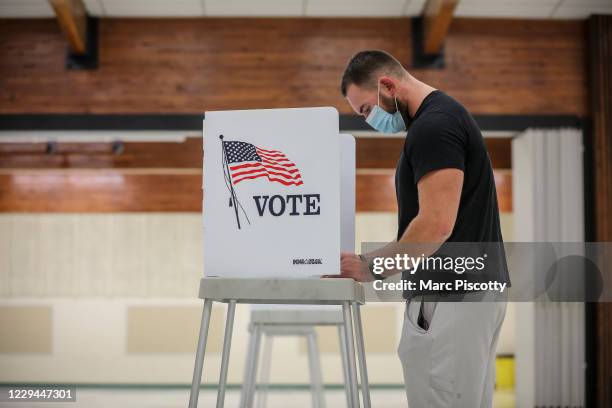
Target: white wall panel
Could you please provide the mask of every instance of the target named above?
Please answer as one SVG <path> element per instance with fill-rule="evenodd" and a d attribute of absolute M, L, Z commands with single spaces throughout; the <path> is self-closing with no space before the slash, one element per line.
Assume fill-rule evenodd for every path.
<path fill-rule="evenodd" d="M 360 16 L 379 17 L 383 16 L 388 17 L 401 17 L 404 11 L 405 5 L 405 0 L 389 0 L 367 1 L 328 0 L 308 0 L 306 4 L 306 16 Z"/>
<path fill-rule="evenodd" d="M 114 260 L 112 255 L 111 248 L 114 238 L 109 220 L 105 217 L 80 217 L 75 214 L 72 218 L 72 228 L 76 237 L 74 244 L 73 254 L 81 254 L 74 257 L 74 267 L 78 274 L 79 286 L 79 294 L 110 296 L 113 292 L 112 283 Z"/>
<path fill-rule="evenodd" d="M 422 12 L 426 1 L 424 0 L 407 0 L 405 5 L 404 8 L 404 15 L 411 16 L 416 16 L 421 15 Z"/>
<path fill-rule="evenodd" d="M 104 9 L 107 16 L 113 17 L 118 16 L 168 17 L 198 17 L 203 15 L 203 10 L 202 3 L 198 0 L 174 0 L 170 1 L 162 0 L 101 0 Z"/>
<path fill-rule="evenodd" d="M 362 243 L 371 242 L 388 242 L 395 239 L 397 232 L 397 214 L 389 212 L 364 212 L 358 214 L 356 218 L 356 251 L 360 253 Z"/>
<path fill-rule="evenodd" d="M 10 231 L 11 249 L 11 253 L 10 278 L 9 285 L 11 293 L 27 293 L 33 295 L 38 295 L 43 293 L 44 282 L 40 278 L 40 263 L 42 262 L 39 236 L 36 232 L 39 226 L 40 221 L 36 216 L 30 215 L 22 215 L 17 223 L 15 219 L 12 220 L 12 227 Z M 16 271 L 22 271 L 25 273 L 19 273 Z"/>
<path fill-rule="evenodd" d="M 10 278 L 10 274 L 12 242 L 11 237 L 12 221 L 10 217 L 0 217 L 0 297 L 8 296 L 10 292 L 9 284 Z"/>
<path fill-rule="evenodd" d="M 201 216 L 197 214 L 146 213 L 142 214 L 0 214 L 0 254 L 6 254 L 0 262 L 1 293 L 11 296 L 115 296 L 119 295 L 138 296 L 196 296 L 198 282 L 203 270 L 202 253 Z"/>
<path fill-rule="evenodd" d="M 612 4 L 608 3 L 606 4 L 581 5 L 579 4 L 564 4 L 558 8 L 552 16 L 553 18 L 564 19 L 583 19 L 588 17 L 593 14 L 612 14 Z"/>
<path fill-rule="evenodd" d="M 36 257 L 36 265 L 31 272 L 37 282 L 35 295 L 43 295 L 50 292 L 66 296 L 74 296 L 79 294 L 81 281 L 91 276 L 89 271 L 76 271 L 75 266 L 75 260 L 83 255 L 75 253 L 75 228 L 71 214 L 63 214 L 55 217 L 37 217 L 33 214 L 30 226 L 26 230 L 30 239 L 37 243 L 37 252 L 30 255 Z M 18 223 L 15 223 L 15 229 L 18 229 Z M 14 277 L 19 271 L 15 270 Z"/>
<path fill-rule="evenodd" d="M 53 17 L 54 13 L 50 5 L 48 0 L 0 0 L 0 17 L 3 18 L 15 17 L 32 18 L 42 18 Z"/>
<path fill-rule="evenodd" d="M 488 2 L 466 2 L 460 1 L 454 13 L 455 17 L 498 17 L 527 18 L 546 18 L 551 15 L 554 6 L 545 3 L 537 2 L 532 2 L 525 4 L 502 3 Z"/>
<path fill-rule="evenodd" d="M 248 17 L 253 16 L 301 16 L 303 13 L 303 0 L 267 0 L 255 1 L 233 0 L 204 0 L 204 5 L 206 16 L 244 16 Z"/>
<path fill-rule="evenodd" d="M 102 17 L 105 15 L 104 9 L 103 5 L 102 0 L 83 0 L 83 2 L 87 11 L 87 13 L 93 16 Z"/>
<path fill-rule="evenodd" d="M 421 14 L 426 0 L 380 0 L 376 1 L 354 0 L 171 0 L 83 0 L 89 14 L 94 16 L 123 17 L 184 17 L 215 16 L 304 16 L 386 17 L 413 16 Z M 592 14 L 612 14 L 612 6 L 608 0 L 564 0 L 560 3 L 556 0 L 461 0 L 455 12 L 455 16 L 466 17 L 538 18 L 583 19 Z M 0 0 L 0 17 L 9 18 L 49 18 L 55 16 L 48 0 Z"/>

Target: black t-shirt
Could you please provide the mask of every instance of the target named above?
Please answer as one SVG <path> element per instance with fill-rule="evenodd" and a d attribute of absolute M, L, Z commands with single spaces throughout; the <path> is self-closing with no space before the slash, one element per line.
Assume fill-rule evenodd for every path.
<path fill-rule="evenodd" d="M 417 184 L 421 178 L 431 171 L 449 168 L 461 169 L 464 173 L 464 178 L 458 211 L 454 228 L 446 243 L 503 243 L 501 231 L 496 190 L 492 166 L 480 129 L 471 115 L 459 102 L 441 91 L 435 90 L 426 97 L 418 109 L 409 128 L 395 174 L 395 181 L 398 209 L 398 225 L 397 240 L 401 237 L 409 224 L 418 213 L 419 209 Z M 506 261 L 502 244 L 494 244 L 493 249 L 502 252 L 490 258 L 486 270 L 476 276 L 471 276 L 473 280 L 484 281 L 493 280 L 509 283 Z M 410 279 L 410 275 L 404 272 L 403 279 Z M 413 281 L 418 275 L 412 275 Z M 437 254 L 444 250 L 444 245 Z M 477 248 L 469 244 L 477 252 Z M 405 291 L 405 296 L 411 295 Z"/>

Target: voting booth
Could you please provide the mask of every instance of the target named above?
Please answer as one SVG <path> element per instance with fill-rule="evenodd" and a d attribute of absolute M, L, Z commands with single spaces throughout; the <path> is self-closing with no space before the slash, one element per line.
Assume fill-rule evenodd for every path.
<path fill-rule="evenodd" d="M 338 122 L 338 112 L 332 108 L 310 108 L 212 112 L 206 112 L 204 124 L 204 259 L 206 276 L 235 277 L 307 277 L 339 270 L 340 236 L 340 180 Z"/>
<path fill-rule="evenodd" d="M 196 408 L 212 303 L 216 301 L 228 303 L 217 403 L 217 407 L 223 406 L 234 316 L 236 303 L 258 304 L 260 309 L 265 310 L 273 305 L 327 305 L 339 312 L 338 326 L 346 349 L 347 400 L 350 407 L 360 407 L 356 363 L 358 359 L 364 407 L 370 407 L 370 401 L 359 305 L 364 303 L 364 292 L 361 284 L 350 279 L 322 279 L 320 275 L 331 275 L 340 273 L 340 250 L 354 251 L 355 187 L 355 144 L 353 136 L 339 134 L 338 113 L 334 108 L 316 108 L 280 109 L 206 112 L 203 129 L 204 147 L 203 184 L 204 276 L 201 280 L 199 296 L 204 300 L 204 305 L 189 406 Z M 241 401 L 241 406 L 252 406 L 252 400 Z"/>

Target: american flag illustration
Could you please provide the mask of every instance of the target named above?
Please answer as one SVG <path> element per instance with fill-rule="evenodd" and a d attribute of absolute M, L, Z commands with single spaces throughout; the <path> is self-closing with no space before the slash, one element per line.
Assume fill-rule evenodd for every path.
<path fill-rule="evenodd" d="M 236 185 L 242 181 L 265 177 L 271 182 L 277 182 L 287 186 L 293 185 L 298 186 L 303 184 L 300 172 L 296 165 L 281 151 L 260 148 L 250 143 L 238 141 L 222 141 L 225 154 L 226 163 L 230 173 L 232 185 Z"/>

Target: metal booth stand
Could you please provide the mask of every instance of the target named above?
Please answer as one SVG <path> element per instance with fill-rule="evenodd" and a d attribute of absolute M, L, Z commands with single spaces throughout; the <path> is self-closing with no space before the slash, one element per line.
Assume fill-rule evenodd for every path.
<path fill-rule="evenodd" d="M 364 408 L 370 408 L 371 404 L 366 364 L 360 308 L 365 302 L 364 290 L 361 284 L 351 279 L 332 278 L 328 279 L 312 278 L 281 279 L 277 278 L 251 278 L 247 279 L 231 278 L 203 277 L 200 282 L 199 296 L 204 302 L 189 402 L 189 408 L 197 408 L 198 399 L 212 306 L 212 302 L 223 302 L 228 304 L 216 407 L 222 408 L 224 404 L 235 310 L 236 303 L 255 304 L 291 304 L 336 305 L 342 306 L 343 323 L 339 325 L 347 354 L 349 403 L 352 408 L 359 408 L 361 404 L 357 376 L 357 360 L 358 360 Z M 241 408 L 251 407 L 252 398 L 241 401 Z M 252 378 L 249 384 L 252 388 L 256 380 Z"/>

